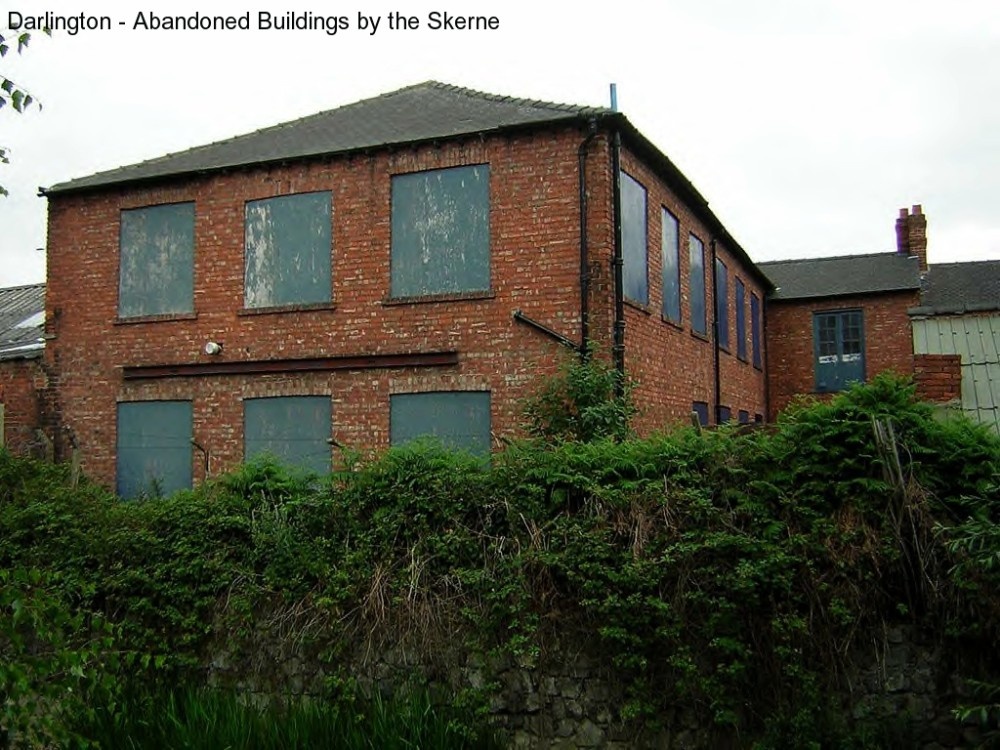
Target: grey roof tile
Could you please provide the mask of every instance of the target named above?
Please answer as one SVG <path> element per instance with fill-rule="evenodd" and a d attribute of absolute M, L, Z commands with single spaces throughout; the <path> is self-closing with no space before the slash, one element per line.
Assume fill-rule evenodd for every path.
<path fill-rule="evenodd" d="M 44 344 L 45 284 L 34 284 L 0 289 L 0 360 L 32 357 L 39 356 Z"/>
<path fill-rule="evenodd" d="M 912 315 L 958 314 L 1000 310 L 1000 260 L 992 260 L 932 265 L 925 277 L 920 306 L 910 310 Z"/>
<path fill-rule="evenodd" d="M 763 262 L 757 265 L 776 286 L 769 298 L 776 301 L 868 294 L 897 291 L 920 290 L 920 276 L 918 258 L 905 256 L 895 252 L 886 252 L 877 254 L 840 256 L 834 257 Z"/>
<path fill-rule="evenodd" d="M 428 81 L 296 120 L 207 145 L 54 185 L 43 192 L 53 194 L 136 181 L 307 157 L 349 152 L 390 145 L 427 141 L 431 140 L 615 113 L 607 108 L 559 104 L 490 94 L 434 81 Z"/>

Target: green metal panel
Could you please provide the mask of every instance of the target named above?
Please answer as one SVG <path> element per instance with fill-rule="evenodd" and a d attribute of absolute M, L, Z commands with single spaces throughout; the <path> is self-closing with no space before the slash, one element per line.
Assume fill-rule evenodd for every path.
<path fill-rule="evenodd" d="M 447 447 L 464 450 L 480 455 L 488 455 L 490 451 L 490 392 L 430 392 L 428 393 L 396 394 L 391 396 L 390 421 L 391 441 L 393 445 L 399 445 L 420 437 L 436 437 Z"/>
<path fill-rule="evenodd" d="M 939 316 L 912 321 L 914 352 L 918 354 L 948 354 L 960 356 L 962 370 L 961 409 L 972 419 L 988 425 L 1000 435 L 1000 315 L 994 314 Z"/>
<path fill-rule="evenodd" d="M 728 273 L 727 268 L 721 260 L 715 259 L 715 303 L 717 327 L 716 335 L 718 347 L 729 349 L 728 292 Z"/>
<path fill-rule="evenodd" d="M 332 199 L 330 191 L 282 196 L 247 202 L 245 208 L 245 307 L 253 308 L 329 302 L 331 298 L 331 231 Z"/>
<path fill-rule="evenodd" d="M 853 382 L 865 381 L 864 336 L 863 316 L 860 310 L 817 312 L 813 315 L 816 391 L 821 392 L 833 392 L 842 390 Z"/>
<path fill-rule="evenodd" d="M 692 330 L 703 335 L 707 333 L 705 282 L 704 259 L 704 244 L 696 237 L 690 234 L 689 241 L 689 251 L 691 310 Z"/>
<path fill-rule="evenodd" d="M 190 401 L 148 401 L 144 402 L 120 402 L 117 411 L 117 493 L 124 498 L 132 498 L 144 495 L 168 494 L 192 486 L 192 405 Z"/>
<path fill-rule="evenodd" d="M 648 261 L 647 238 L 647 192 L 643 185 L 626 173 L 621 172 L 621 209 L 624 297 L 644 305 L 648 303 Z"/>
<path fill-rule="evenodd" d="M 394 298 L 490 290 L 490 224 L 489 165 L 475 165 L 398 175 L 392 178 L 391 294 Z"/>
<path fill-rule="evenodd" d="M 679 227 L 678 220 L 665 208 L 661 208 L 661 225 L 662 229 L 661 248 L 663 299 L 662 306 L 662 314 L 669 320 L 680 323 L 681 317 L 681 301 L 679 251 Z"/>
<path fill-rule="evenodd" d="M 152 315 L 186 313 L 193 311 L 193 276 L 195 203 L 178 203 L 122 211 L 120 217 L 120 269 L 118 315 L 123 318 Z"/>
<path fill-rule="evenodd" d="M 262 454 L 269 454 L 288 464 L 320 474 L 330 473 L 331 467 L 331 452 L 330 443 L 332 419 L 331 399 L 327 396 L 293 396 L 244 399 L 244 452 L 246 461 Z"/>

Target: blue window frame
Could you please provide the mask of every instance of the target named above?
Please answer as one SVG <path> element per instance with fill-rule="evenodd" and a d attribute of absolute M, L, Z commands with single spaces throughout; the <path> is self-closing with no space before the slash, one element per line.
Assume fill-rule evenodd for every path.
<path fill-rule="evenodd" d="M 721 260 L 716 257 L 715 266 L 715 290 L 716 330 L 717 343 L 719 347 L 728 350 L 729 346 L 728 292 L 728 273 L 727 268 Z"/>
<path fill-rule="evenodd" d="M 735 283 L 736 336 L 736 343 L 737 357 L 745 362 L 747 358 L 746 335 L 746 318 L 745 314 L 746 300 L 746 296 L 745 285 L 741 279 L 736 278 Z"/>
<path fill-rule="evenodd" d="M 192 447 L 193 425 L 192 403 L 188 401 L 147 401 L 143 402 L 121 402 L 117 404 L 116 493 L 123 498 L 166 495 L 192 486 Z"/>
<path fill-rule="evenodd" d="M 755 294 L 751 293 L 750 298 L 751 322 L 752 362 L 753 366 L 759 368 L 762 366 L 761 342 L 761 317 L 760 302 L 758 298 Z"/>
<path fill-rule="evenodd" d="M 692 403 L 692 411 L 697 415 L 699 422 L 702 426 L 707 426 L 709 423 L 709 408 L 707 402 L 702 402 L 696 401 Z"/>
<path fill-rule="evenodd" d="M 661 208 L 661 225 L 662 229 L 661 246 L 663 299 L 662 308 L 663 317 L 675 323 L 681 323 L 681 298 L 679 252 L 679 222 L 666 208 Z"/>
<path fill-rule="evenodd" d="M 330 443 L 332 419 L 331 399 L 327 396 L 286 396 L 244 399 L 244 456 L 247 461 L 259 455 L 270 455 L 287 464 L 320 474 L 330 473 L 331 465 L 331 452 Z"/>
<path fill-rule="evenodd" d="M 122 318 L 170 314 L 193 313 L 193 276 L 195 203 L 179 203 L 126 210 L 120 212 L 119 244 L 120 250 L 118 315 Z"/>
<path fill-rule="evenodd" d="M 280 196 L 246 202 L 245 207 L 245 265 L 244 308 L 262 308 L 300 304 L 318 304 L 331 301 L 331 229 L 332 201 L 330 191 Z"/>
<path fill-rule="evenodd" d="M 703 335 L 707 335 L 705 274 L 704 261 L 704 246 L 701 240 L 692 234 L 689 238 L 689 246 L 691 325 L 694 332 Z"/>
<path fill-rule="evenodd" d="M 627 173 L 621 172 L 621 207 L 624 297 L 642 305 L 648 304 L 648 261 L 647 238 L 647 193 L 645 187 Z"/>
<path fill-rule="evenodd" d="M 421 437 L 433 437 L 449 448 L 485 456 L 490 454 L 491 425 L 490 416 L 490 392 L 456 392 L 393 394 L 390 398 L 390 436 L 392 445 L 400 445 Z"/>
<path fill-rule="evenodd" d="M 399 298 L 490 291 L 490 166 L 483 164 L 396 175 L 392 177 L 391 196 L 391 296 Z"/>
<path fill-rule="evenodd" d="M 862 310 L 838 310 L 840 311 L 818 312 L 813 315 L 816 391 L 821 392 L 841 391 L 853 382 L 863 382 L 865 378 L 864 330 Z"/>

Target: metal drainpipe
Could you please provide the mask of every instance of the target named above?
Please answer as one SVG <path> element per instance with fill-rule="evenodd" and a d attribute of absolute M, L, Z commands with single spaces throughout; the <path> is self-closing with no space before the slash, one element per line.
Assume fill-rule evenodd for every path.
<path fill-rule="evenodd" d="M 588 207 L 586 165 L 587 150 L 591 142 L 597 136 L 597 126 L 596 119 L 592 118 L 589 122 L 588 134 L 581 144 L 578 151 L 579 173 L 580 242 L 580 287 L 581 335 L 580 354 L 582 362 L 589 358 L 589 299 L 590 287 L 588 233 Z"/>
<path fill-rule="evenodd" d="M 612 146 L 613 210 L 614 239 L 613 258 L 614 286 L 614 300 L 613 363 L 619 375 L 615 393 L 619 397 L 624 395 L 624 378 L 625 374 L 624 353 L 625 324 L 624 315 L 623 270 L 623 247 L 621 213 L 620 162 L 621 140 L 617 127 L 613 133 Z"/>
<path fill-rule="evenodd" d="M 721 388 L 720 365 L 719 338 L 718 299 L 718 278 L 716 258 L 717 258 L 716 239 L 712 238 L 710 242 L 713 286 L 713 305 L 712 310 L 713 325 L 714 367 L 715 425 L 720 424 L 721 404 Z"/>
<path fill-rule="evenodd" d="M 760 310 L 760 324 L 759 328 L 761 335 L 761 340 L 759 343 L 761 358 L 761 371 L 763 375 L 764 389 L 764 397 L 763 401 L 764 405 L 763 418 L 765 422 L 770 422 L 770 379 L 766 347 L 767 335 L 767 319 L 766 310 L 767 304 L 766 300 L 767 294 L 767 290 L 763 283 L 761 287 Z"/>

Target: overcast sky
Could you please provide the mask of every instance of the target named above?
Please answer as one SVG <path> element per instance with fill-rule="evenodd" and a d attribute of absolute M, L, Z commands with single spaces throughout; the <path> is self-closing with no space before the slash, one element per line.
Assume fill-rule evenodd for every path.
<path fill-rule="evenodd" d="M 888 251 L 894 247 L 894 222 L 899 208 L 921 202 L 928 217 L 930 263 L 1000 258 L 1000 1 L 957 0 L 949 4 L 919 0 L 677 0 L 593 4 L 506 0 L 394 4 L 304 1 L 268 7 L 264 0 L 189 2 L 150 0 L 139 5 L 92 0 L 15 0 L 4 4 L 0 25 L 8 24 L 8 12 L 107 15 L 115 22 L 112 30 L 34 36 L 27 52 L 2 59 L 0 73 L 29 89 L 45 107 L 20 116 L 0 110 L 0 144 L 10 149 L 11 164 L 0 166 L 0 182 L 11 194 L 0 202 L 0 287 L 44 280 L 46 200 L 37 196 L 38 187 L 163 155 L 310 114 L 433 78 L 488 92 L 579 104 L 608 104 L 608 83 L 617 82 L 619 107 L 694 183 L 735 238 L 757 260 Z M 345 15 L 351 27 L 334 35 L 314 31 L 144 31 L 131 28 L 139 8 L 161 15 L 251 14 L 253 26 L 260 11 Z M 431 10 L 498 16 L 498 31 L 429 31 L 426 18 Z M 424 22 L 420 31 L 390 31 L 384 18 L 374 36 L 357 28 L 357 14 L 385 16 L 401 7 Z"/>

